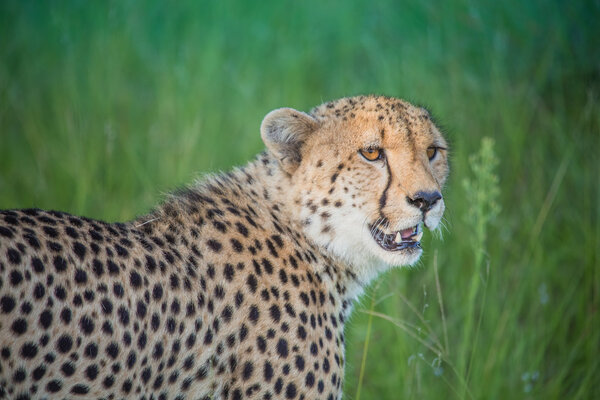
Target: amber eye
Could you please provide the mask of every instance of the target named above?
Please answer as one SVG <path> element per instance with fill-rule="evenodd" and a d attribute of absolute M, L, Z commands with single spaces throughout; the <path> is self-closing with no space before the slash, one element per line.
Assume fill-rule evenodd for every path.
<path fill-rule="evenodd" d="M 362 149 L 359 151 L 362 156 L 369 161 L 375 161 L 381 158 L 382 156 L 382 151 L 381 149 L 373 148 L 368 148 L 366 149 Z"/>
<path fill-rule="evenodd" d="M 426 153 L 427 151 L 427 155 L 430 161 L 436 156 L 438 149 L 437 147 L 428 147 Z"/>

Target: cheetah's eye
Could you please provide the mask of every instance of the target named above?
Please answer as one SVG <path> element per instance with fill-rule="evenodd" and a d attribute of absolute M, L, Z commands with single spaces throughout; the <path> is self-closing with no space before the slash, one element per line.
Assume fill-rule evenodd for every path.
<path fill-rule="evenodd" d="M 436 147 L 430 147 L 426 149 L 427 155 L 430 161 L 434 159 L 437 154 L 438 148 Z"/>
<path fill-rule="evenodd" d="M 381 149 L 375 148 L 366 148 L 368 149 L 363 149 L 359 150 L 359 152 L 366 160 L 371 161 L 375 161 L 381 159 L 383 156 L 383 152 Z"/>

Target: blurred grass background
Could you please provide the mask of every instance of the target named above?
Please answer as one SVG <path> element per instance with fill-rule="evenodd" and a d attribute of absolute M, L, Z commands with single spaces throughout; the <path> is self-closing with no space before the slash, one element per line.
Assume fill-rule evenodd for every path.
<path fill-rule="evenodd" d="M 597 0 L 569 2 L 527 1 L 320 1 L 46 1 L 0 1 L 0 208 L 42 207 L 109 220 L 127 220 L 144 213 L 163 198 L 164 193 L 190 181 L 201 172 L 223 170 L 247 161 L 263 148 L 259 135 L 260 120 L 269 110 L 286 105 L 305 111 L 326 100 L 363 93 L 388 94 L 429 106 L 451 141 L 452 173 L 447 190 L 447 214 L 443 240 L 426 235 L 424 256 L 418 269 L 392 271 L 375 283 L 358 306 L 347 330 L 348 343 L 345 399 L 366 399 L 583 399 L 600 398 L 600 161 L 600 4 Z"/>

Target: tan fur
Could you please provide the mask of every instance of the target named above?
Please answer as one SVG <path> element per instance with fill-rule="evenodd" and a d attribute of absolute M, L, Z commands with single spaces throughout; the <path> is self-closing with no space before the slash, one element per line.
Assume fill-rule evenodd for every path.
<path fill-rule="evenodd" d="M 325 103 L 307 114 L 291 109 L 277 109 L 265 117 L 260 131 L 268 150 L 244 167 L 225 174 L 215 175 L 174 194 L 154 212 L 126 224 L 109 224 L 61 213 L 32 210 L 0 211 L 0 398 L 171 398 L 341 399 L 344 368 L 344 324 L 358 295 L 379 272 L 392 266 L 413 264 L 422 252 L 418 246 L 391 252 L 378 245 L 371 231 L 392 235 L 422 222 L 432 230 L 438 225 L 445 206 L 440 196 L 424 211 L 417 193 L 440 193 L 448 173 L 446 143 L 425 110 L 393 98 L 366 96 Z M 360 155 L 361 148 L 381 148 L 383 159 L 369 162 Z M 427 147 L 439 148 L 437 156 L 429 161 Z"/>

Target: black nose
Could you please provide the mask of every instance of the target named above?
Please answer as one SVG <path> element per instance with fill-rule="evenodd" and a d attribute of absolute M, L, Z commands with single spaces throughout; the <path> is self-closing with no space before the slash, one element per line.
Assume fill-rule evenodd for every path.
<path fill-rule="evenodd" d="M 407 198 L 408 203 L 418 208 L 423 212 L 427 212 L 434 206 L 436 202 L 442 198 L 441 193 L 437 191 L 433 191 L 429 192 L 420 191 L 416 193 L 412 198 L 408 197 Z"/>

